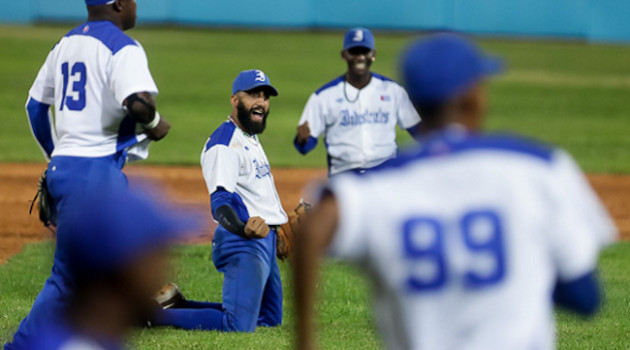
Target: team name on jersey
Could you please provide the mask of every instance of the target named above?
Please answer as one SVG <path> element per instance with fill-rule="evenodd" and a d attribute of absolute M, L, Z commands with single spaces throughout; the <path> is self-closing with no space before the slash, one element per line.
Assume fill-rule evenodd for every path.
<path fill-rule="evenodd" d="M 264 163 L 260 162 L 255 159 L 254 158 L 253 162 L 255 170 L 256 178 L 261 179 L 271 174 L 270 167 L 269 163 Z"/>
<path fill-rule="evenodd" d="M 338 124 L 343 127 L 350 127 L 359 126 L 365 124 L 387 124 L 389 121 L 389 117 L 390 113 L 383 110 L 379 108 L 378 111 L 372 112 L 368 111 L 367 109 L 362 113 L 355 111 L 351 112 L 347 109 L 341 110 L 341 122 Z"/>

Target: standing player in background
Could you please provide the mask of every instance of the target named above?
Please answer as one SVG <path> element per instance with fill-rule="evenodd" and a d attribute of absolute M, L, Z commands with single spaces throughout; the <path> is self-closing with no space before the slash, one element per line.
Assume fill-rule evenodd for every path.
<path fill-rule="evenodd" d="M 284 260 L 281 248 L 286 239 L 279 225 L 287 223 L 288 219 L 279 199 L 267 157 L 258 137 L 265 129 L 269 112 L 270 96 L 277 96 L 278 92 L 271 84 L 268 77 L 261 70 L 247 70 L 240 73 L 233 82 L 231 102 L 232 111 L 227 121 L 215 130 L 204 146 L 201 157 L 202 172 L 211 198 L 211 209 L 214 218 L 219 224 L 214 234 L 212 249 L 213 263 L 220 272 L 224 273 L 223 290 L 223 303 L 208 303 L 189 301 L 174 303 L 168 300 L 178 294 L 177 290 L 166 293 L 162 305 L 168 307 L 157 320 L 156 325 L 168 325 L 186 329 L 197 329 L 244 332 L 253 332 L 256 326 L 279 326 L 282 321 L 282 287 L 276 255 Z"/>
<path fill-rule="evenodd" d="M 608 214 L 576 164 L 567 153 L 512 136 L 478 134 L 486 110 L 484 77 L 500 68 L 496 61 L 482 55 L 472 43 L 451 33 L 432 36 L 412 46 L 404 56 L 403 73 L 412 100 L 433 130 L 422 142 L 423 146 L 361 177 L 351 174 L 335 177 L 303 227 L 296 249 L 295 283 L 298 317 L 298 343 L 300 349 L 312 349 L 314 345 L 312 319 L 318 256 L 327 247 L 333 256 L 359 263 L 367 269 L 376 286 L 374 303 L 376 318 L 388 349 L 550 350 L 555 348 L 553 302 L 585 315 L 595 314 L 599 304 L 599 289 L 596 270 L 600 248 L 613 240 L 616 230 Z"/>
<path fill-rule="evenodd" d="M 406 91 L 399 84 L 388 78 L 370 71 L 370 67 L 376 59 L 374 36 L 367 28 L 352 28 L 345 35 L 341 56 L 347 63 L 347 72 L 323 86 L 310 96 L 300 120 L 293 146 L 301 153 L 306 154 L 316 147 L 319 136 L 323 135 L 328 155 L 329 176 L 348 171 L 362 172 L 396 156 L 397 151 L 396 136 L 396 125 L 409 131 L 414 136 L 419 125 L 420 118 L 410 101 Z"/>
<path fill-rule="evenodd" d="M 147 157 L 149 140 L 159 140 L 166 135 L 170 127 L 169 123 L 157 113 L 153 97 L 158 91 L 150 73 L 146 56 L 140 44 L 122 32 L 136 26 L 136 0 L 86 0 L 88 21 L 72 30 L 57 43 L 49 54 L 30 91 L 26 108 L 33 134 L 49 162 L 42 185 L 46 199 L 50 199 L 50 216 L 43 220 L 58 226 L 57 235 L 60 240 L 65 233 L 62 225 L 66 201 L 77 193 L 88 192 L 96 188 L 127 188 L 127 179 L 121 170 L 127 158 L 134 159 Z M 22 321 L 12 343 L 6 345 L 4 349 L 22 349 L 26 339 L 36 333 L 43 324 L 54 323 L 70 291 L 69 268 L 63 249 L 57 248 L 52 273 L 34 303 L 29 315 Z M 51 126 L 53 108 L 55 116 L 55 127 Z"/>
<path fill-rule="evenodd" d="M 58 241 L 58 245 L 65 253 L 69 264 L 68 275 L 73 281 L 73 291 L 63 309 L 63 316 L 56 322 L 50 322 L 31 336 L 27 348 L 34 350 L 107 350 L 127 349 L 126 340 L 132 328 L 148 319 L 157 309 L 152 297 L 156 290 L 165 282 L 170 268 L 168 252 L 169 245 L 177 241 L 193 228 L 190 219 L 155 201 L 155 196 L 124 190 L 112 190 L 105 187 L 73 196 L 66 202 L 66 209 L 71 213 L 63 217 L 64 234 Z"/>

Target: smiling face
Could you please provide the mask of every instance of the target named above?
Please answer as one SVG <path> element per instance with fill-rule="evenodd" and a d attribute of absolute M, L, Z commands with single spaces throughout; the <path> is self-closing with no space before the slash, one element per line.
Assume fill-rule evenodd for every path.
<path fill-rule="evenodd" d="M 237 119 L 240 127 L 247 133 L 254 135 L 262 133 L 266 127 L 266 121 L 270 110 L 269 103 L 269 92 L 263 88 L 258 88 L 246 92 L 240 91 L 232 97 L 231 102 L 237 113 Z"/>
<path fill-rule="evenodd" d="M 360 76 L 370 73 L 370 68 L 375 59 L 375 51 L 365 47 L 356 47 L 345 50 L 342 51 L 342 58 L 347 62 L 348 68 L 348 72 L 351 74 Z"/>

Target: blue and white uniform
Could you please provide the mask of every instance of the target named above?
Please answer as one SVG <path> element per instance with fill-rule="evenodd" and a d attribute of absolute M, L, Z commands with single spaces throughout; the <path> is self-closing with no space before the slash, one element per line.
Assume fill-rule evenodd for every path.
<path fill-rule="evenodd" d="M 128 116 L 122 104 L 129 95 L 140 92 L 148 92 L 156 95 L 158 91 L 149 70 L 146 56 L 141 46 L 109 21 L 84 23 L 72 30 L 57 43 L 49 54 L 29 92 L 29 97 L 26 107 L 32 131 L 46 158 L 50 160 L 47 172 L 47 182 L 60 223 L 57 230 L 58 239 L 65 234 L 63 226 L 65 203 L 75 194 L 101 187 L 127 188 L 127 180 L 121 169 L 127 159 L 147 158 L 149 141 L 132 118 Z M 35 301 L 30 313 L 21 324 L 14 338 L 13 344 L 7 344 L 5 349 L 20 349 L 24 347 L 24 341 L 45 323 L 53 322 L 66 300 L 70 284 L 64 251 L 57 249 L 52 274 Z M 105 2 L 89 1 L 88 5 Z"/>
<path fill-rule="evenodd" d="M 204 146 L 201 156 L 201 165 L 204 179 L 211 198 L 212 213 L 216 216 L 217 209 L 227 205 L 238 215 L 238 219 L 246 223 L 250 217 L 260 216 L 271 229 L 267 237 L 260 239 L 249 239 L 229 231 L 220 224 L 215 231 L 212 243 L 212 258 L 216 269 L 224 274 L 222 303 L 187 301 L 177 308 L 164 310 L 155 324 L 190 329 L 248 332 L 253 332 L 257 326 L 273 327 L 281 324 L 283 308 L 282 285 L 276 255 L 277 226 L 286 223 L 288 219 L 279 199 L 267 157 L 257 136 L 247 134 L 229 119 L 215 130 Z"/>
<path fill-rule="evenodd" d="M 150 73 L 145 52 L 138 42 L 129 37 L 109 21 L 85 23 L 72 30 L 57 43 L 48 56 L 29 92 L 29 99 L 27 109 L 34 133 L 47 158 L 58 156 L 68 156 L 93 158 L 109 156 L 124 152 L 130 147 L 148 138 L 127 113 L 123 106 L 123 101 L 130 95 L 140 92 L 148 92 L 156 96 L 158 90 Z M 49 124 L 52 119 L 48 113 L 50 105 L 54 105 L 54 128 Z"/>
<path fill-rule="evenodd" d="M 377 320 L 389 349 L 532 350 L 551 350 L 555 348 L 554 318 L 552 294 L 557 283 L 569 283 L 590 275 L 596 268 L 600 249 L 615 239 L 616 229 L 609 215 L 574 161 L 566 152 L 508 136 L 474 136 L 457 129 L 449 129 L 427 139 L 422 148 L 404 155 L 363 176 L 344 174 L 331 180 L 331 188 L 338 202 L 340 222 L 330 251 L 333 256 L 354 261 L 366 268 L 375 281 L 374 306 Z"/>
<path fill-rule="evenodd" d="M 247 211 L 248 217 L 258 216 L 264 219 L 267 224 L 272 226 L 286 223 L 288 219 L 280 201 L 267 157 L 257 135 L 250 135 L 243 131 L 232 121 L 228 120 L 217 129 L 208 140 L 201 155 L 201 164 L 203 175 L 209 194 L 213 193 L 220 188 L 232 193 L 243 204 L 242 209 Z"/>
<path fill-rule="evenodd" d="M 334 175 L 348 170 L 370 169 L 397 155 L 396 132 L 396 125 L 402 129 L 409 129 L 420 123 L 420 117 L 414 108 L 404 88 L 394 81 L 373 72 L 369 84 L 360 90 L 350 84 L 341 76 L 326 84 L 311 95 L 300 118 L 299 125 L 308 122 L 311 133 L 309 140 L 305 145 L 293 144 L 303 155 L 314 149 L 320 136 L 324 138 L 328 155 L 329 174 Z"/>
<path fill-rule="evenodd" d="M 273 229 L 265 239 L 247 239 L 230 232 L 219 225 L 215 232 L 212 245 L 213 263 L 219 271 L 224 273 L 222 323 L 217 329 L 225 331 L 254 331 L 256 326 L 276 326 L 282 323 L 282 286 L 276 256 L 276 233 Z M 286 223 L 288 219 L 280 201 L 270 169 L 269 162 L 257 136 L 245 133 L 233 122 L 228 120 L 215 131 L 206 143 L 201 158 L 202 172 L 210 195 L 222 189 L 232 196 L 230 205 L 238 214 L 240 219 L 245 223 L 250 217 L 258 216 L 264 219 L 267 225 L 274 226 Z M 212 209 L 216 210 L 219 205 L 214 197 Z"/>

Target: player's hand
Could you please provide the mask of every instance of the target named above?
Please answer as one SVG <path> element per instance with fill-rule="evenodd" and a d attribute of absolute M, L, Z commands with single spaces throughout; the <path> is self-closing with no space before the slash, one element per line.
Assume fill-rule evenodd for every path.
<path fill-rule="evenodd" d="M 244 229 L 245 235 L 250 238 L 257 239 L 265 238 L 269 234 L 270 230 L 269 226 L 265 222 L 261 217 L 250 217 L 247 222 Z"/>
<path fill-rule="evenodd" d="M 145 129 L 146 135 L 147 133 L 148 138 L 154 141 L 158 141 L 165 137 L 168 133 L 171 127 L 170 123 L 163 117 L 165 116 L 161 116 L 160 120 L 158 124 L 155 128 L 149 129 Z"/>
<path fill-rule="evenodd" d="M 307 142 L 308 138 L 311 136 L 311 132 L 308 123 L 308 121 L 297 127 L 297 142 L 302 145 Z"/>

